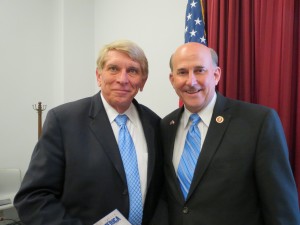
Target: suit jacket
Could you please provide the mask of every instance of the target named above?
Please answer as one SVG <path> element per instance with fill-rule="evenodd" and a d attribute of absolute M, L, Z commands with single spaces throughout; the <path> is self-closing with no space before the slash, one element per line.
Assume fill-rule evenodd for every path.
<path fill-rule="evenodd" d="M 93 224 L 116 208 L 127 218 L 129 214 L 129 198 L 125 173 L 118 147 L 114 134 L 99 93 L 94 96 L 59 106 L 49 111 L 43 127 L 43 132 L 34 150 L 28 170 L 24 178 L 20 189 L 15 198 L 14 202 L 20 218 L 27 225 L 56 225 L 60 224 L 85 225 Z M 148 151 L 147 193 L 144 206 L 143 224 L 148 224 L 152 216 L 157 203 L 162 181 L 162 153 L 160 141 L 159 127 L 160 119 L 156 114 L 146 107 L 139 104 L 134 100 L 134 104 L 137 109 L 144 130 Z"/>
<path fill-rule="evenodd" d="M 273 110 L 265 107 L 226 98 L 218 93 L 212 117 L 197 164 L 189 192 L 185 202 L 176 173 L 172 162 L 174 143 L 178 125 L 182 115 L 184 108 L 179 108 L 165 117 L 162 121 L 162 130 L 165 159 L 166 190 L 168 203 L 169 219 L 171 225 L 280 225 L 300 225 L 297 191 L 288 157 L 288 150 L 282 126 L 277 113 Z"/>

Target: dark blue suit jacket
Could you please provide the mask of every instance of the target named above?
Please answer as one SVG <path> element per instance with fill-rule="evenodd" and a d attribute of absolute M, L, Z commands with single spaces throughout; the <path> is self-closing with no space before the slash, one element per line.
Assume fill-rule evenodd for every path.
<path fill-rule="evenodd" d="M 129 198 L 124 169 L 116 140 L 99 94 L 98 92 L 95 96 L 59 106 L 49 111 L 45 120 L 41 137 L 34 150 L 30 164 L 19 191 L 16 196 L 14 202 L 21 220 L 27 225 L 56 225 L 61 224 L 68 225 L 91 225 L 115 209 L 119 210 L 127 218 L 129 213 Z M 148 148 L 147 194 L 144 207 L 143 224 L 148 224 L 152 216 L 157 203 L 162 181 L 162 155 L 159 130 L 160 118 L 148 108 L 139 104 L 134 100 L 134 104 L 139 114 L 144 131 Z"/>
<path fill-rule="evenodd" d="M 298 199 L 295 183 L 289 162 L 287 145 L 281 123 L 276 112 L 269 108 L 226 98 L 218 94 L 212 117 L 196 168 L 189 193 L 186 201 L 184 200 L 172 161 L 175 137 L 184 108 L 178 109 L 166 116 L 162 121 L 162 132 L 164 145 L 165 161 L 166 190 L 168 202 L 169 221 L 171 225 L 296 225 L 300 224 Z M 224 121 L 216 119 L 222 117 Z"/>

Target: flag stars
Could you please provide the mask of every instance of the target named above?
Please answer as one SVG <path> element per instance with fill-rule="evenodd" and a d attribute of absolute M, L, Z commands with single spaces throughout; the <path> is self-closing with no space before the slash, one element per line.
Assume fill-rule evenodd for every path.
<path fill-rule="evenodd" d="M 190 33 L 191 37 L 196 36 L 197 31 L 196 31 L 193 29 Z"/>
<path fill-rule="evenodd" d="M 206 43 L 206 40 L 204 36 L 203 35 L 200 39 L 201 43 Z"/>
<path fill-rule="evenodd" d="M 195 21 L 195 25 L 201 25 L 201 21 L 202 22 L 199 17 L 195 20 L 193 21 Z"/>
<path fill-rule="evenodd" d="M 202 1 L 194 0 L 188 0 L 187 4 L 185 20 L 185 29 L 184 34 L 185 42 L 192 42 L 190 41 L 201 43 L 206 45 L 207 43 L 205 31 L 204 15 L 202 9 Z"/>
<path fill-rule="evenodd" d="M 196 3 L 198 3 L 194 1 L 190 4 L 191 6 L 191 8 L 196 7 Z"/>

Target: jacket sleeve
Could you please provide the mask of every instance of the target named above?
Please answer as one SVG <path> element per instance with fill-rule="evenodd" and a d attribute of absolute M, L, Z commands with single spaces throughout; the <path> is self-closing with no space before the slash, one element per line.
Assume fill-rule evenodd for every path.
<path fill-rule="evenodd" d="M 33 152 L 29 167 L 25 175 L 20 188 L 14 200 L 14 204 L 21 220 L 24 224 L 37 225 L 51 225 L 55 224 L 74 225 L 82 225 L 81 221 L 75 218 L 71 218 L 67 213 L 65 208 L 60 200 L 63 192 L 65 160 L 61 130 L 57 119 L 53 110 L 50 110 L 47 115 L 43 128 L 43 132 Z"/>
<path fill-rule="evenodd" d="M 279 118 L 277 114 L 273 109 L 266 116 L 261 128 L 260 134 L 258 139 L 255 164 L 255 174 L 263 211 L 263 216 L 266 224 L 271 225 L 287 224 L 294 225 L 300 224 L 298 199 L 295 181 L 293 175 L 290 164 L 288 154 L 288 149 L 283 129 Z"/>

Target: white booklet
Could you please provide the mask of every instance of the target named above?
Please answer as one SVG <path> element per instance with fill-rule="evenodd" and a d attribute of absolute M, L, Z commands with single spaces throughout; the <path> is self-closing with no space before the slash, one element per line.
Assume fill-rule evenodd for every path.
<path fill-rule="evenodd" d="M 127 219 L 116 209 L 110 213 L 106 216 L 104 217 L 96 223 L 93 225 L 131 225 Z"/>

